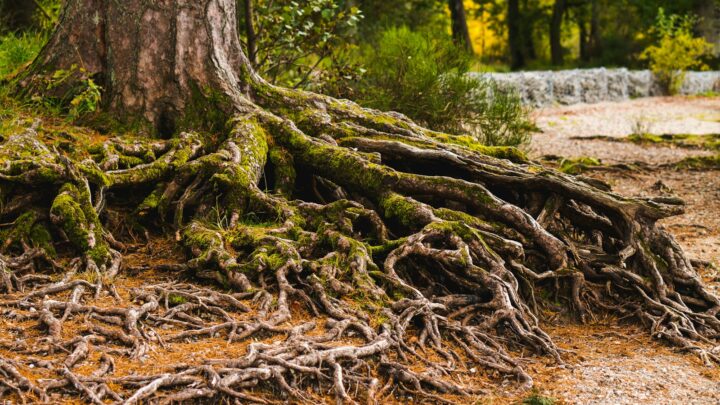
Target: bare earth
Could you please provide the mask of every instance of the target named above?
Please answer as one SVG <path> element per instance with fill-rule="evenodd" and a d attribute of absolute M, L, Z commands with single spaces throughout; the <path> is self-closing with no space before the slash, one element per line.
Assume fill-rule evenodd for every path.
<path fill-rule="evenodd" d="M 541 393 L 574 404 L 720 404 L 720 372 L 717 367 L 706 367 L 693 355 L 680 353 L 648 337 L 647 332 L 630 330 L 611 321 L 601 322 L 592 326 L 548 328 L 557 345 L 569 351 L 565 368 L 538 365 L 534 377 Z M 720 132 L 720 98 L 688 97 L 642 99 L 623 102 L 548 108 L 536 111 L 537 122 L 543 133 L 536 135 L 531 146 L 531 156 L 557 155 L 565 157 L 594 157 L 611 164 L 642 162 L 653 164 L 675 162 L 685 157 L 712 153 L 707 151 L 592 140 L 575 140 L 570 138 L 597 135 L 624 136 L 640 130 L 656 134 L 673 133 L 707 134 Z M 687 202 L 686 214 L 662 221 L 688 252 L 691 258 L 720 264 L 720 171 L 679 171 L 668 169 L 621 171 L 597 171 L 586 174 L 607 181 L 617 193 L 630 196 L 675 195 Z M 720 273 L 710 268 L 701 270 L 702 277 L 714 286 L 720 295 Z"/>

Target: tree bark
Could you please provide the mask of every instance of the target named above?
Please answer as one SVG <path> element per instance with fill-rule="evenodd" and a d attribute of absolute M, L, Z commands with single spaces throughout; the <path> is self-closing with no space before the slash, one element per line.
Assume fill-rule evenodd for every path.
<path fill-rule="evenodd" d="M 602 57 L 603 52 L 601 27 L 600 22 L 600 9 L 599 0 L 591 0 L 590 15 L 590 28 L 588 50 L 589 59 L 597 59 Z"/>
<path fill-rule="evenodd" d="M 524 42 L 522 36 L 521 22 L 522 18 L 520 11 L 519 0 L 508 0 L 507 22 L 508 30 L 508 42 L 510 54 L 510 61 L 511 69 L 515 70 L 520 69 L 525 66 L 525 59 L 523 51 Z"/>
<path fill-rule="evenodd" d="M 566 10 L 566 0 L 555 0 L 553 7 L 550 25 L 550 37 L 551 59 L 552 64 L 556 66 L 561 66 L 563 63 L 563 51 L 561 39 L 563 18 Z"/>
<path fill-rule="evenodd" d="M 580 54 L 580 60 L 583 62 L 588 62 L 590 59 L 590 46 L 591 48 L 590 40 L 588 32 L 585 11 L 580 7 L 576 9 L 576 17 L 579 33 L 578 38 Z"/>
<path fill-rule="evenodd" d="M 453 39 L 455 43 L 467 52 L 472 54 L 474 52 L 467 24 L 466 15 L 463 0 L 448 0 L 448 5 L 451 15 L 451 26 Z"/>
<path fill-rule="evenodd" d="M 244 21 L 247 45 L 247 52 L 250 63 L 255 68 L 257 64 L 257 54 L 256 35 L 254 22 L 255 20 L 254 4 L 253 0 L 244 0 L 244 6 L 245 16 Z"/>
<path fill-rule="evenodd" d="M 240 46 L 234 24 L 228 26 L 227 21 L 235 21 L 235 7 L 222 2 L 193 0 L 156 2 L 148 1 L 119 2 L 108 0 L 69 0 L 64 10 L 55 33 L 34 63 L 24 84 L 26 88 L 42 91 L 45 83 L 57 70 L 71 71 L 74 66 L 83 70 L 82 76 L 92 77 L 103 89 L 103 105 L 105 110 L 113 113 L 121 121 L 139 121 L 149 123 L 157 131 L 169 135 L 185 122 L 196 118 L 186 114 L 189 106 L 206 105 L 208 110 L 219 109 L 229 114 L 239 104 L 249 104 L 247 94 L 243 91 L 254 72 Z M 75 85 L 69 80 L 66 85 L 55 88 L 52 94 L 60 96 Z M 223 97 L 217 97 L 216 91 L 221 91 Z"/>

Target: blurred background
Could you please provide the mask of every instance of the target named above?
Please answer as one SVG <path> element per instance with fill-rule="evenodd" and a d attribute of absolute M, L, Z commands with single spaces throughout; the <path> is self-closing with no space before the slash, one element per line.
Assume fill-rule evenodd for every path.
<path fill-rule="evenodd" d="M 472 133 L 488 144 L 519 145 L 525 144 L 534 127 L 528 117 L 528 109 L 516 92 L 498 88 L 495 82 L 467 72 L 499 72 L 600 67 L 649 68 L 667 93 L 678 93 L 686 70 L 717 70 L 720 47 L 720 1 L 713 0 L 238 0 L 238 33 L 257 70 L 270 81 L 280 85 L 323 92 L 332 96 L 352 99 L 366 106 L 401 112 L 432 128 L 453 133 Z M 0 0 L 0 77 L 11 78 L 33 59 L 61 16 L 62 2 L 58 0 Z"/>

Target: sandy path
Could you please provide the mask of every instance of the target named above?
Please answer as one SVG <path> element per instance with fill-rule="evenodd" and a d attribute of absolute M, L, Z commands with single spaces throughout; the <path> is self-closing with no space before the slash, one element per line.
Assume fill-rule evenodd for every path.
<path fill-rule="evenodd" d="M 569 351 L 567 366 L 563 368 L 541 365 L 536 366 L 534 377 L 541 392 L 567 403 L 576 404 L 720 404 L 720 368 L 703 366 L 694 355 L 682 354 L 650 338 L 641 330 L 634 331 L 626 326 L 619 327 L 611 322 L 598 325 L 559 327 L 548 326 L 549 332 L 560 347 Z M 652 163 L 673 162 L 690 155 L 707 154 L 711 152 L 677 148 L 642 146 L 616 142 L 571 140 L 571 136 L 588 136 L 595 135 L 624 136 L 636 131 L 636 125 L 646 125 L 645 130 L 654 133 L 720 133 L 720 98 L 654 98 L 615 103 L 606 103 L 542 109 L 535 112 L 537 123 L 544 132 L 534 137 L 530 154 L 535 157 L 552 154 L 568 157 L 586 156 L 599 158 L 608 163 L 631 163 L 637 161 Z M 687 202 L 686 214 L 664 220 L 662 224 L 673 233 L 691 257 L 720 264 L 720 171 L 679 171 L 662 169 L 651 171 L 613 172 L 592 172 L 587 174 L 602 179 L 611 184 L 614 190 L 624 195 L 643 196 L 666 194 L 679 196 Z M 702 275 L 720 295 L 720 278 L 715 270 L 704 270 Z M 664 187 L 656 186 L 659 179 Z"/>
<path fill-rule="evenodd" d="M 574 140 L 569 138 L 602 135 L 617 137 L 645 131 L 652 133 L 695 134 L 720 133 L 720 98 L 696 97 L 676 98 L 660 97 L 633 100 L 615 103 L 583 104 L 551 108 L 539 109 L 534 114 L 537 124 L 544 132 L 534 136 L 531 146 L 531 154 L 537 157 L 550 154 L 572 157 L 588 156 L 602 159 L 605 163 L 630 163 L 638 161 L 649 163 L 663 163 L 675 161 L 687 156 L 709 154 L 704 151 L 658 147 L 645 145 L 641 146 L 623 143 L 608 147 L 607 142 L 601 141 Z"/>

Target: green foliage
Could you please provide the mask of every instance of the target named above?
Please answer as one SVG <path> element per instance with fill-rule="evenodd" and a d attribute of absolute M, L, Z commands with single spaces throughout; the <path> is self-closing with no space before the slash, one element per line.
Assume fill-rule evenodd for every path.
<path fill-rule="evenodd" d="M 369 70 L 355 85 L 358 101 L 373 108 L 398 111 L 436 130 L 457 134 L 470 133 L 483 143 L 489 145 L 520 145 L 526 143 L 534 126 L 516 94 L 500 91 L 491 81 L 474 78 L 467 75 L 471 61 L 469 57 L 454 45 L 448 35 L 442 36 L 414 32 L 405 27 L 387 29 L 375 44 L 367 44 L 362 51 L 362 62 Z"/>
<path fill-rule="evenodd" d="M 554 405 L 557 403 L 555 399 L 541 395 L 538 391 L 535 390 L 527 397 L 523 399 L 522 404 L 525 405 Z"/>
<path fill-rule="evenodd" d="M 36 23 L 40 30 L 46 32 L 50 32 L 55 26 L 59 18 L 62 7 L 62 0 L 37 0 L 36 2 L 37 8 L 35 17 Z"/>
<path fill-rule="evenodd" d="M 602 162 L 598 158 L 584 157 L 577 158 L 572 158 L 562 159 L 559 166 L 559 170 L 564 173 L 576 175 L 581 173 L 591 168 L 595 167 L 602 166 Z"/>
<path fill-rule="evenodd" d="M 711 150 L 720 150 L 720 134 L 705 134 L 701 135 L 693 134 L 666 134 L 658 135 L 647 133 L 636 133 L 629 135 L 626 139 L 627 141 L 639 144 L 665 144 L 688 148 L 699 148 Z"/>
<path fill-rule="evenodd" d="M 32 96 L 31 99 L 35 104 L 46 108 L 67 110 L 69 120 L 74 121 L 98 110 L 102 99 L 102 89 L 93 79 L 84 68 L 73 65 L 68 69 L 60 69 L 44 79 L 45 90 L 49 91 L 54 90 L 59 90 L 60 97 L 48 97 L 37 95 Z"/>
<path fill-rule="evenodd" d="M 356 3 L 366 17 L 363 23 L 359 28 L 363 38 L 374 39 L 377 33 L 394 26 L 406 26 L 413 30 L 425 29 L 429 30 L 440 31 L 449 29 L 446 7 L 447 1 L 433 0 L 357 0 Z"/>
<path fill-rule="evenodd" d="M 69 116 L 73 119 L 78 118 L 88 113 L 94 112 L 98 109 L 101 99 L 101 87 L 96 84 L 91 78 L 85 78 L 80 85 L 80 92 L 71 100 L 70 105 Z"/>
<path fill-rule="evenodd" d="M 0 36 L 0 80 L 10 75 L 15 73 L 21 68 L 34 59 L 39 52 L 46 41 L 46 37 L 42 34 L 30 33 L 22 33 L 20 34 L 10 33 Z"/>
<path fill-rule="evenodd" d="M 704 38 L 695 37 L 692 30 L 697 18 L 688 15 L 682 16 L 674 14 L 667 16 L 662 8 L 660 8 L 654 29 L 655 33 L 658 37 L 658 43 L 646 48 L 641 55 L 642 59 L 649 61 L 650 68 L 669 94 L 677 94 L 683 84 L 687 69 L 707 69 L 707 65 L 702 62 L 701 58 L 710 54 L 712 47 Z"/>
<path fill-rule="evenodd" d="M 297 87 L 305 86 L 322 65 L 332 65 L 332 57 L 341 48 L 354 31 L 362 16 L 358 7 L 343 7 L 341 1 L 333 0 L 282 1 L 268 0 L 257 0 L 255 5 L 256 19 L 255 24 L 257 35 L 257 59 L 256 68 L 261 75 L 272 82 L 286 86 Z M 245 22 L 241 20 L 239 26 L 244 27 Z M 241 29 L 242 36 L 247 34 Z"/>
<path fill-rule="evenodd" d="M 685 158 L 675 164 L 675 167 L 679 169 L 704 170 L 713 169 L 720 169 L 720 154 L 715 155 L 707 156 L 693 156 Z"/>

